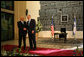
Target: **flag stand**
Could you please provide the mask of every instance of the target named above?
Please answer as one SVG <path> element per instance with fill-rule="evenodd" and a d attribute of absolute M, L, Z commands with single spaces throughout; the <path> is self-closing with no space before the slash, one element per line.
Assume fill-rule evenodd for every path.
<path fill-rule="evenodd" d="M 52 35 L 51 38 L 52 42 L 54 39 Z"/>
<path fill-rule="evenodd" d="M 73 44 L 77 44 L 77 40 L 74 34 L 74 37 Z"/>
<path fill-rule="evenodd" d="M 78 46 L 78 42 L 79 43 L 81 42 L 77 40 L 74 34 L 74 39 L 72 41 L 73 45 Z"/>

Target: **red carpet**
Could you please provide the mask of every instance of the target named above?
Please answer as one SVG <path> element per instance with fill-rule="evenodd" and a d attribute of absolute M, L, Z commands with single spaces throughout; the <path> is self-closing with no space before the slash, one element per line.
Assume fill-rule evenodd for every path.
<path fill-rule="evenodd" d="M 31 50 L 27 51 L 27 53 L 40 55 L 47 56 L 73 56 L 73 52 L 74 54 L 73 50 L 69 50 L 59 49 L 47 48 L 40 48 L 38 47 L 35 51 Z M 5 46 L 2 46 L 6 51 L 10 51 L 14 49 L 12 48 L 17 48 L 19 46 L 13 45 L 3 45 Z M 26 51 L 27 50 L 23 50 L 23 46 L 21 49 L 21 53 L 25 53 Z M 29 49 L 29 47 L 26 47 L 26 49 Z M 16 50 L 17 52 L 19 51 L 17 50 Z"/>

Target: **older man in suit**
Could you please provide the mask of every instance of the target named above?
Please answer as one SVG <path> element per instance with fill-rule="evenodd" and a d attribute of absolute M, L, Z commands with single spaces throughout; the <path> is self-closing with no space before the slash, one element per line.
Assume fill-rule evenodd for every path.
<path fill-rule="evenodd" d="M 24 17 L 22 15 L 20 18 L 20 22 L 19 20 L 17 23 L 19 30 L 19 48 L 21 48 L 21 43 L 23 38 L 24 47 L 24 51 L 26 47 L 26 33 L 27 35 L 26 23 L 24 20 Z"/>
<path fill-rule="evenodd" d="M 34 19 L 31 19 L 31 15 L 28 15 L 27 18 L 28 19 L 27 23 L 27 27 L 29 39 L 30 49 L 31 49 L 35 50 L 36 48 L 36 44 L 35 31 L 36 23 Z M 33 47 L 34 44 L 34 49 Z"/>

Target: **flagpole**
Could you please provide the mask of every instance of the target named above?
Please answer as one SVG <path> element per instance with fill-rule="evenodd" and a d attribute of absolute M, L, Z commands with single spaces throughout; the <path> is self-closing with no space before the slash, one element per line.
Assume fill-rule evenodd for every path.
<path fill-rule="evenodd" d="M 74 27 L 73 28 L 74 41 L 73 41 L 73 44 L 75 44 L 77 39 L 76 38 L 75 35 L 76 35 L 76 16 L 74 15 Z M 75 42 L 75 43 L 74 42 Z"/>
<path fill-rule="evenodd" d="M 72 42 L 74 46 L 75 44 L 77 47 L 76 43 L 77 45 L 76 33 L 76 16 L 74 16 L 74 20 L 73 31 L 72 29 L 73 33 L 73 40 L 69 42 Z"/>
<path fill-rule="evenodd" d="M 54 39 L 53 37 L 54 33 L 53 35 L 54 31 L 53 20 L 53 15 L 52 17 L 51 28 L 51 37 L 53 41 Z"/>
<path fill-rule="evenodd" d="M 75 27 L 74 29 L 74 40 L 73 44 L 76 44 L 74 45 L 78 46 L 78 42 L 79 42 L 76 37 L 77 32 L 76 34 L 77 31 Z M 76 27 L 76 16 L 74 16 L 75 21 L 73 22 L 75 22 L 74 26 Z M 74 42 L 75 42 L 76 43 L 74 43 Z"/>
<path fill-rule="evenodd" d="M 75 35 L 74 34 L 74 39 L 73 44 L 76 44 L 76 40 L 77 40 Z"/>

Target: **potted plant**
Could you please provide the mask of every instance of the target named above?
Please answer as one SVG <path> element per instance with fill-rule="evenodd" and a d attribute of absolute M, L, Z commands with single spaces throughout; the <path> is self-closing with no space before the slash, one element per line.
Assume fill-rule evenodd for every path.
<path fill-rule="evenodd" d="M 36 39 L 38 38 L 38 34 L 41 30 L 42 32 L 42 25 L 39 20 L 37 25 L 36 23 Z"/>
<path fill-rule="evenodd" d="M 83 56 L 83 48 L 81 49 L 78 48 L 78 45 L 77 47 L 74 51 L 73 57 L 74 56 Z"/>

